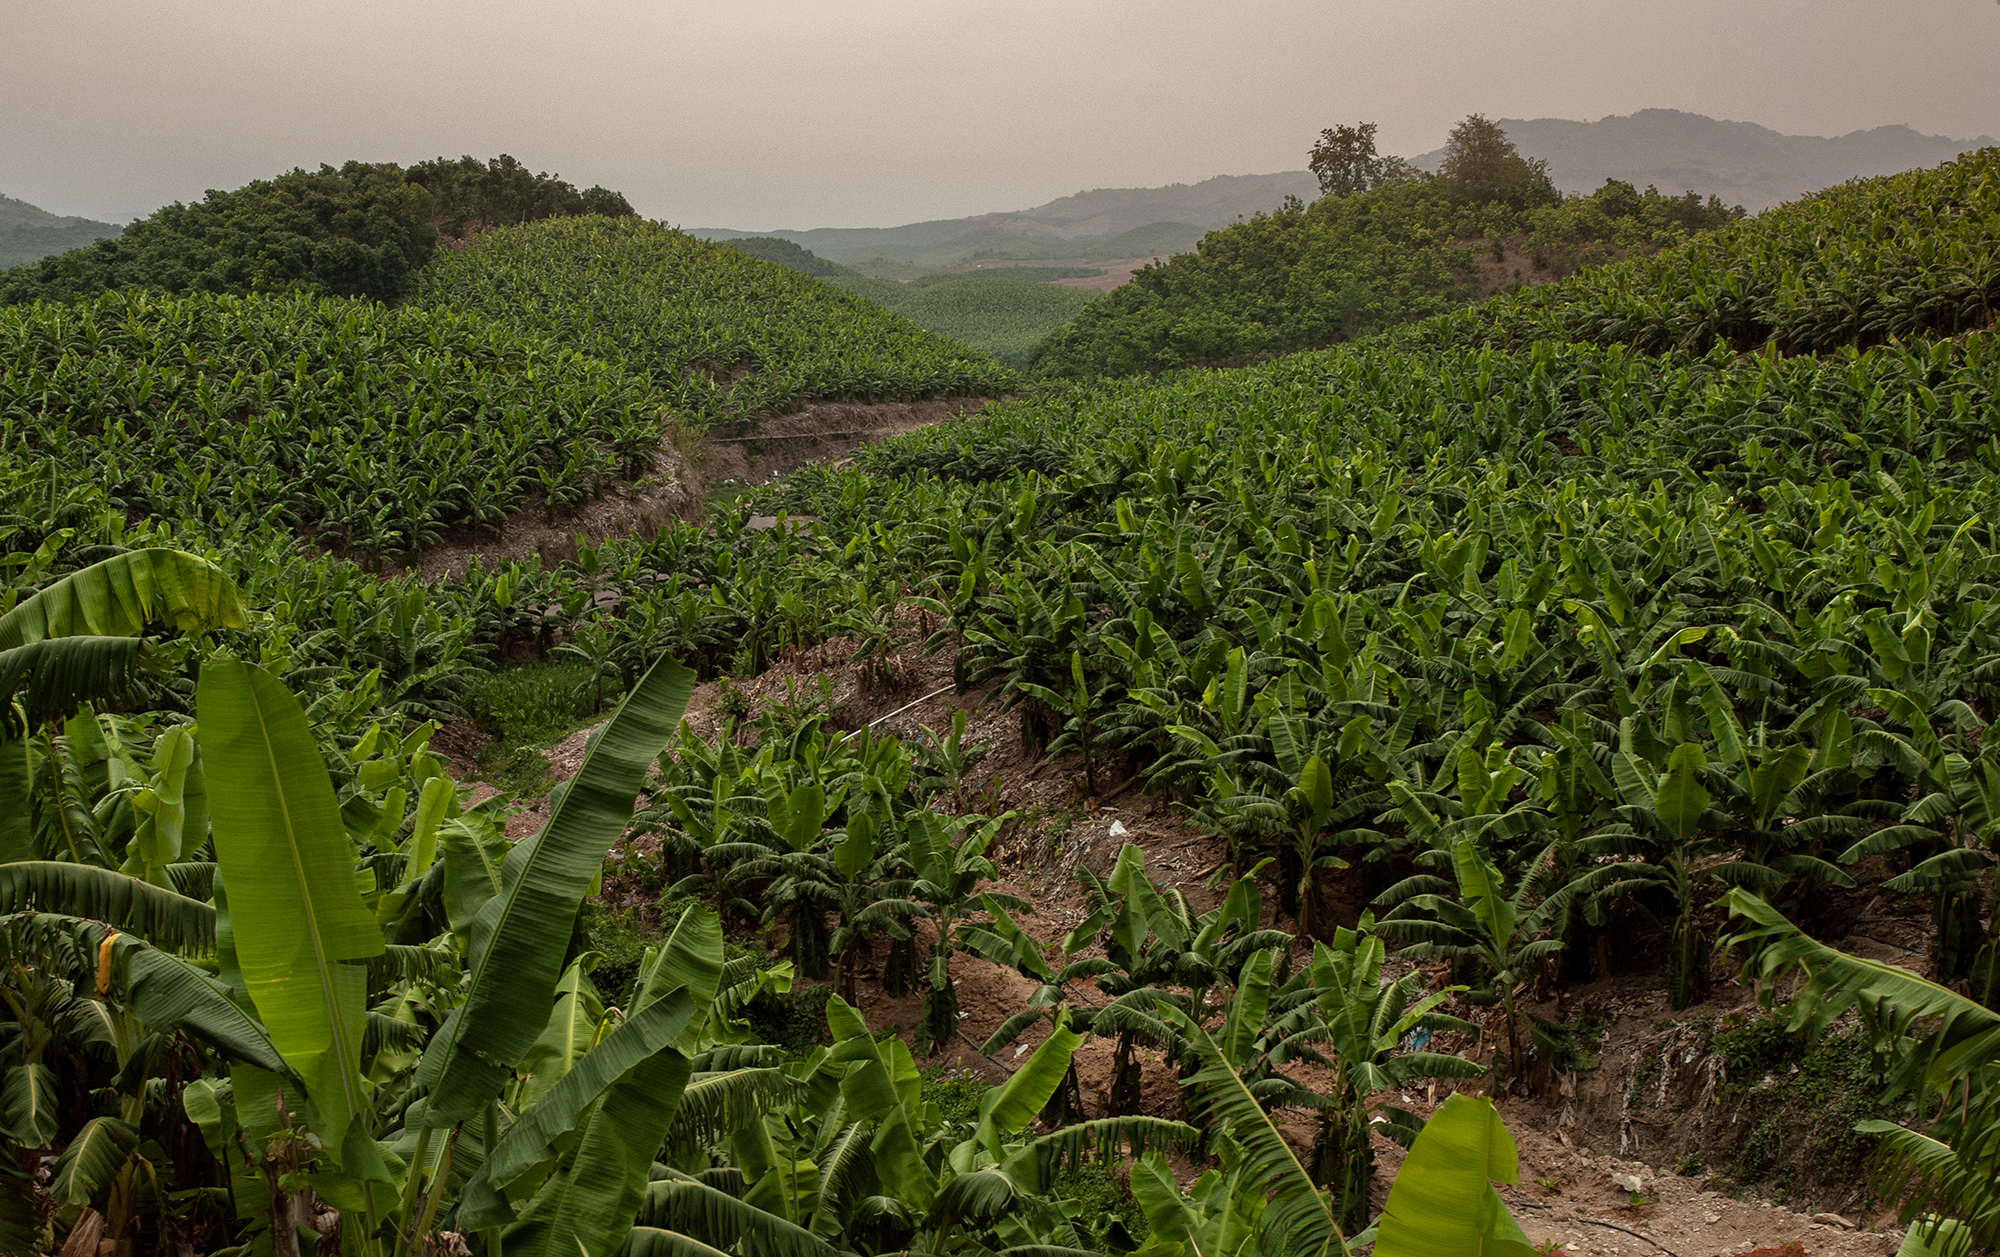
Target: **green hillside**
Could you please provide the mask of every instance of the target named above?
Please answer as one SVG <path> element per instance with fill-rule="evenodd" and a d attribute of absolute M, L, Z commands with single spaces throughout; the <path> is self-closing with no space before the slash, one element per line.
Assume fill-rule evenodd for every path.
<path fill-rule="evenodd" d="M 1656 249 L 1733 219 L 1719 203 L 1611 184 L 1588 197 L 1558 198 L 1531 207 L 1458 199 L 1438 182 L 1424 176 L 1355 194 L 1291 206 L 1206 235 L 1198 249 L 1149 268 L 1053 334 L 1034 359 L 1036 372 L 1049 377 L 1085 378 L 1202 364 L 1225 364 L 1344 341 L 1461 306 L 1499 287 L 1541 284 L 1587 262 Z"/>
<path fill-rule="evenodd" d="M 0 195 L 0 272 L 47 256 L 88 245 L 100 239 L 117 236 L 123 230 L 116 225 L 75 217 L 58 216 L 16 199 Z"/>
<path fill-rule="evenodd" d="M 556 219 L 486 234 L 439 258 L 423 272 L 415 300 L 421 305 L 467 311 L 501 324 L 555 338 L 645 377 L 668 405 L 697 421 L 777 412 L 819 399 L 889 400 L 995 394 L 1011 386 L 1012 374 L 988 359 L 865 301 L 785 266 L 638 219 Z"/>
<path fill-rule="evenodd" d="M 2000 1049 L 2000 532 L 2000 149 L 1927 171 L 1866 181 L 1616 264 L 1390 329 L 1363 305 L 1346 343 L 1241 367 L 1142 374 L 1040 392 L 801 471 L 704 520 L 429 582 L 307 547 L 302 531 L 467 525 L 529 491 L 584 493 L 658 442 L 665 401 L 706 417 L 817 398 L 998 387 L 1008 376 L 894 314 L 777 263 L 628 218 L 564 217 L 486 232 L 423 268 L 404 306 L 312 295 L 116 294 L 0 310 L 0 861 L 5 1135 L 50 1173 L 0 1172 L 0 1251 L 292 1251 L 303 1227 L 360 1257 L 436 1252 L 663 1257 L 1347 1257 L 1456 1257 L 1557 1247 L 1513 1169 L 1518 1150 L 1487 1093 L 1611 1095 L 1607 1124 L 1696 1104 L 1756 1128 L 1714 1173 L 1732 1191 L 1825 1201 L 1922 1169 L 1921 1207 L 1996 1236 Z M 1457 276 L 1451 238 L 1422 233 L 1419 192 L 1399 187 L 1254 223 L 1183 276 L 1324 256 L 1314 274 Z M 596 727 L 572 780 L 521 810 L 459 782 L 475 727 L 545 770 L 536 737 Z M 872 716 L 908 708 L 893 674 L 929 646 L 966 700 L 1007 714 L 1004 758 L 948 726 L 901 738 Z M 1585 986 L 1616 991 L 1644 1048 L 1596 1075 L 1601 1013 L 1543 1016 Z M 1896 951 L 1924 974 L 1837 950 L 1863 916 L 1924 933 Z M 1144 826 L 1188 825 L 1171 854 L 1104 838 L 1150 792 Z M 1375 256 L 1309 231 L 1374 218 Z M 1051 806 L 1000 808 L 1001 792 L 1040 772 Z M 1648 1226 L 1636 1192 L 1619 1192 L 1620 1231 Z M 721 678 L 699 722 L 683 722 L 698 680 Z M 1378 1137 L 1411 1149 L 1378 1182 Z M 1744 967 L 1760 998 L 1710 992 Z M 1469 227 L 1533 231 L 1486 208 Z"/>

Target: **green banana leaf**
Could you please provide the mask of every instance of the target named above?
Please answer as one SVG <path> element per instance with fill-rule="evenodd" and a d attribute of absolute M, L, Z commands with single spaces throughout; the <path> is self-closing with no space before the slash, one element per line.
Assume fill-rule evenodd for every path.
<path fill-rule="evenodd" d="M 435 1035 L 418 1070 L 416 1084 L 431 1093 L 424 1121 L 437 1128 L 470 1119 L 501 1092 L 512 1071 L 544 1029 L 579 904 L 600 875 L 605 854 L 629 821 L 645 773 L 674 732 L 694 687 L 694 674 L 671 659 L 663 659 L 643 677 L 591 743 L 583 763 L 542 832 L 513 847 L 503 866 L 503 890 L 484 905 L 470 926 L 469 981 L 464 1000 Z"/>
<path fill-rule="evenodd" d="M 717 912 L 698 904 L 688 906 L 660 951 L 647 959 L 635 1006 L 641 1010 L 675 989 L 685 988 L 694 1002 L 697 1013 L 681 1031 L 676 1045 L 683 1054 L 691 1055 L 697 1050 L 703 1031 L 714 1015 L 713 1004 L 719 991 L 725 959 L 724 941 Z"/>
<path fill-rule="evenodd" d="M 690 1061 L 676 1051 L 668 1050 L 646 1058 L 606 1092 L 603 1100 L 585 1121 L 571 1163 L 542 1186 L 517 1222 L 503 1231 L 502 1244 L 506 1257 L 608 1257 L 622 1244 L 645 1198 L 653 1159 L 662 1144 L 691 1071 Z"/>
<path fill-rule="evenodd" d="M 32 775 L 29 746 L 26 741 L 0 736 L 0 862 L 11 863 L 33 860 L 36 856 L 29 800 Z M 0 733 L 4 733 L 5 720 L 0 720 Z"/>
<path fill-rule="evenodd" d="M 1235 1169 L 1245 1188 L 1270 1200 L 1263 1216 L 1267 1250 L 1301 1256 L 1344 1257 L 1348 1251 L 1326 1193 L 1316 1186 L 1257 1099 L 1207 1030 L 1169 1002 L 1158 1003 L 1159 1016 L 1179 1032 L 1202 1066 L 1185 1084 L 1192 1092 L 1193 1109 L 1213 1127 L 1221 1127 L 1242 1148 L 1242 1160 Z"/>
<path fill-rule="evenodd" d="M 1049 1035 L 1005 1082 L 989 1094 L 972 1140 L 999 1158 L 1002 1140 L 1018 1134 L 1047 1105 L 1069 1070 L 1072 1057 L 1085 1037 L 1068 1028 L 1068 1010 L 1061 1010 Z"/>
<path fill-rule="evenodd" d="M 869 1031 L 862 1016 L 837 995 L 830 998 L 825 1009 L 829 1028 L 836 1042 L 827 1059 L 832 1063 L 852 1065 L 840 1082 L 840 1093 L 853 1117 L 876 1120 L 878 1126 L 871 1147 L 884 1188 L 917 1212 L 929 1210 L 936 1190 L 936 1177 L 922 1156 L 919 1139 L 921 1129 L 921 1082 L 907 1045 L 897 1038 L 879 1042 Z"/>
<path fill-rule="evenodd" d="M 95 1117 L 85 1124 L 59 1157 L 50 1191 L 61 1221 L 66 1224 L 72 1222 L 109 1184 L 139 1143 L 139 1132 L 124 1121 L 108 1117 Z"/>
<path fill-rule="evenodd" d="M 1419 1133 L 1395 1180 L 1377 1229 L 1376 1257 L 1534 1257 L 1531 1246 L 1492 1186 L 1494 1181 L 1518 1183 L 1518 1149 L 1489 1098 L 1453 1094 Z"/>
<path fill-rule="evenodd" d="M 4 1131 L 10 1143 L 21 1149 L 43 1148 L 51 1143 L 58 1130 L 58 1090 L 56 1076 L 48 1067 L 38 1062 L 27 1062 L 10 1067 L 0 1088 L 0 1129 Z"/>
<path fill-rule="evenodd" d="M 576 1127 L 590 1105 L 629 1070 L 672 1045 L 697 1010 L 686 990 L 678 990 L 638 1011 L 594 1048 L 508 1130 L 489 1152 L 464 1192 L 469 1201 L 483 1188 L 492 1193 L 554 1154 L 553 1142 Z M 483 1209 L 462 1211 L 460 1225 L 467 1230 L 499 1225 L 512 1220 L 512 1211 L 494 1194 L 482 1197 Z"/>
<path fill-rule="evenodd" d="M 366 970 L 351 962 L 382 954 L 384 938 L 355 885 L 353 848 L 344 828 L 329 776 L 298 701 L 273 676 L 243 661 L 218 659 L 205 664 L 197 689 L 198 735 L 203 758 L 216 787 L 211 801 L 212 831 L 219 864 L 227 879 L 235 959 L 250 998 L 279 1053 L 303 1081 L 324 1128 L 318 1132 L 328 1148 L 341 1147 L 349 1121 L 367 1105 L 361 1079 L 361 1041 L 365 1014 Z"/>
<path fill-rule="evenodd" d="M 41 912 L 91 919 L 142 937 L 154 944 L 189 953 L 214 952 L 216 911 L 213 906 L 113 870 L 67 862 L 26 860 L 0 865 L 0 913 Z"/>
<path fill-rule="evenodd" d="M 75 572 L 26 598 L 0 618 L 0 651 L 48 639 L 83 636 L 134 637 L 148 624 L 162 622 L 179 630 L 244 627 L 248 615 L 234 583 L 219 567 L 196 555 L 169 549 L 155 548 L 125 552 Z"/>
<path fill-rule="evenodd" d="M 1973 1239 L 1971 1231 L 1961 1222 L 1947 1218 L 1925 1218 L 1914 1223 L 1909 1227 L 1902 1242 L 1896 1251 L 1895 1257 L 1967 1257 L 1971 1250 Z"/>
<path fill-rule="evenodd" d="M 556 1001 L 542 1034 L 517 1066 L 520 1082 L 514 1101 L 516 1108 L 525 1109 L 537 1102 L 543 1094 L 556 1085 L 597 1044 L 604 1027 L 606 1011 L 601 997 L 587 975 L 586 963 L 597 959 L 597 953 L 587 953 L 573 962 L 558 983 Z"/>
<path fill-rule="evenodd" d="M 1944 1086 L 2000 1060 L 2000 1013 L 1899 967 L 1850 955 L 1811 939 L 1761 898 L 1735 887 L 1723 897 L 1734 924 L 1732 932 L 1717 941 L 1720 948 L 1742 948 L 1752 957 L 1745 968 L 1769 987 L 1796 971 L 1808 977 L 1791 1001 L 1791 1029 L 1817 1036 L 1850 1008 L 1855 1008 L 1880 1041 L 1896 1043 L 1899 1062 L 1891 1077 L 1896 1087 Z"/>

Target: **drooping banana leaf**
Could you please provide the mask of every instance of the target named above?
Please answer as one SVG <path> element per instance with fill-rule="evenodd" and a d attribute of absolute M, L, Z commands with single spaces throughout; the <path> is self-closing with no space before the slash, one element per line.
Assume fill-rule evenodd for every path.
<path fill-rule="evenodd" d="M 1267 1250 L 1308 1257 L 1345 1257 L 1347 1250 L 1327 1194 L 1316 1186 L 1271 1119 L 1206 1029 L 1173 1005 L 1163 1001 L 1157 1005 L 1162 1018 L 1175 1028 L 1201 1061 L 1201 1067 L 1187 1082 L 1196 1108 L 1212 1126 L 1222 1128 L 1242 1148 L 1243 1158 L 1237 1169 L 1247 1188 L 1269 1198 L 1264 1217 Z"/>
<path fill-rule="evenodd" d="M 417 1073 L 417 1085 L 431 1092 L 424 1119 L 434 1128 L 469 1119 L 500 1093 L 511 1071 L 544 1029 L 578 906 L 600 874 L 605 854 L 629 821 L 645 773 L 674 732 L 693 690 L 694 674 L 671 659 L 662 659 L 642 678 L 590 745 L 581 767 L 541 833 L 518 844 L 505 859 L 502 892 L 487 902 L 471 924 L 468 963 L 471 973 L 466 996 L 434 1038 Z"/>
<path fill-rule="evenodd" d="M 1762 899 L 1736 887 L 1723 898 L 1736 925 L 1732 933 L 1718 942 L 1722 948 L 1741 947 L 1753 957 L 1745 968 L 1769 986 L 1796 970 L 1809 978 L 1791 1001 L 1791 1029 L 1818 1036 L 1850 1007 L 1856 1010 L 1880 1041 L 1897 1044 L 1900 1063 L 1891 1078 L 1897 1088 L 1946 1085 L 2000 1059 L 2000 1013 L 1898 967 L 1844 953 L 1811 939 Z"/>
<path fill-rule="evenodd" d="M 95 1117 L 83 1126 L 58 1159 L 50 1191 L 62 1222 L 69 1223 L 101 1193 L 138 1145 L 140 1133 L 127 1123 L 111 1117 Z"/>
<path fill-rule="evenodd" d="M 209 953 L 215 951 L 215 907 L 113 870 L 77 863 L 31 860 L 0 864 L 0 913 L 39 912 L 93 919 L 139 936 L 156 945 L 191 953 Z"/>
<path fill-rule="evenodd" d="M 24 1149 L 44 1148 L 54 1139 L 58 1128 L 58 1089 L 56 1076 L 46 1065 L 32 1061 L 14 1065 L 5 1072 L 4 1084 L 0 1084 L 0 1128 L 14 1146 Z"/>
<path fill-rule="evenodd" d="M 234 583 L 219 567 L 196 555 L 170 549 L 154 548 L 125 552 L 82 569 L 25 598 L 0 619 L 0 651 L 48 639 L 83 636 L 133 637 L 149 623 L 165 623 L 176 629 L 241 628 L 246 622 L 246 610 Z"/>
<path fill-rule="evenodd" d="M 60 947 L 96 969 L 102 992 L 114 996 L 140 1021 L 156 1029 L 179 1029 L 208 1043 L 227 1058 L 285 1075 L 291 1071 L 261 1024 L 233 999 L 229 985 L 171 953 L 152 946 L 136 935 L 119 933 L 98 922 L 45 914 L 9 921 L 9 941 L 17 949 L 46 953 Z M 113 935 L 108 953 L 104 948 L 106 938 Z"/>
<path fill-rule="evenodd" d="M 639 1226 L 670 1231 L 711 1247 L 758 1257 L 836 1257 L 837 1249 L 804 1228 L 681 1173 L 670 1170 L 669 1177 L 649 1184 L 636 1220 Z"/>
<path fill-rule="evenodd" d="M 1489 1098 L 1454 1094 L 1437 1110 L 1416 1139 L 1397 1176 L 1377 1227 L 1376 1257 L 1532 1257 L 1534 1251 L 1495 1190 L 1492 1182 L 1518 1183 L 1518 1150 Z"/>
<path fill-rule="evenodd" d="M 660 1147 L 691 1071 L 688 1058 L 669 1048 L 642 1061 L 610 1089 L 583 1125 L 571 1163 L 547 1182 L 530 1201 L 520 1220 L 502 1233 L 503 1248 L 508 1257 L 590 1257 L 610 1254 L 623 1242 L 646 1196 L 653 1157 Z"/>
<path fill-rule="evenodd" d="M 593 1049 L 509 1129 L 489 1152 L 464 1192 L 468 1205 L 461 1215 L 461 1227 L 470 1230 L 511 1222 L 513 1214 L 496 1192 L 552 1154 L 554 1141 L 576 1127 L 590 1105 L 630 1069 L 670 1046 L 696 1014 L 695 1004 L 684 989 L 670 994 L 637 1011 Z M 478 1198 L 482 1207 L 475 1211 L 469 1203 Z M 656 1147 L 645 1156 L 649 1165 Z"/>
<path fill-rule="evenodd" d="M 213 784 L 212 829 L 219 864 L 226 879 L 236 960 L 248 994 L 278 1051 L 304 1082 L 324 1128 L 319 1133 L 328 1147 L 341 1147 L 350 1120 L 367 1104 L 360 1077 L 367 971 L 353 963 L 383 952 L 383 935 L 358 892 L 354 874 L 355 853 L 342 822 L 330 778 L 298 701 L 273 676 L 243 661 L 220 659 L 205 664 L 197 689 L 199 742 Z"/>
<path fill-rule="evenodd" d="M 5 736 L 9 717 L 0 713 L 0 862 L 7 863 L 31 860 L 38 854 L 34 846 L 30 801 L 33 776 L 28 741 L 21 739 L 10 739 Z M 6 701 L 4 694 L 0 694 L 0 704 Z"/>

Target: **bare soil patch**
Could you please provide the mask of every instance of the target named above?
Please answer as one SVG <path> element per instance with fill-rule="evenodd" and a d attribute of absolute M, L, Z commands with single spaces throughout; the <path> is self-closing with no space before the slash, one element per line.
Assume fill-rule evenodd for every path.
<path fill-rule="evenodd" d="M 924 401 L 876 403 L 821 402 L 787 414 L 714 425 L 705 434 L 702 474 L 708 485 L 733 480 L 752 485 L 783 476 L 810 462 L 839 457 L 869 443 L 978 412 L 988 401 L 982 398 L 942 398 Z"/>

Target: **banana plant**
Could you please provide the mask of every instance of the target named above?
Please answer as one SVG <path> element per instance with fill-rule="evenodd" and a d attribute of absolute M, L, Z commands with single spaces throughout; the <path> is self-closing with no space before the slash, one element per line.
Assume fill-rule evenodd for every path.
<path fill-rule="evenodd" d="M 1474 966 L 1489 983 L 1490 996 L 1502 1005 L 1507 1037 L 1505 1056 L 1508 1083 L 1522 1078 L 1521 1041 L 1515 1003 L 1516 988 L 1532 979 L 1539 964 L 1561 952 L 1563 942 L 1549 934 L 1567 897 L 1587 890 L 1587 884 L 1578 881 L 1549 895 L 1543 880 L 1555 857 L 1551 847 L 1529 861 L 1510 892 L 1501 871 L 1468 840 L 1461 840 L 1453 851 L 1457 898 L 1441 895 L 1442 879 L 1425 874 L 1409 878 L 1384 892 L 1376 901 L 1392 908 L 1376 927 L 1382 935 L 1410 941 L 1401 954 L 1414 959 L 1437 958 Z M 1496 1050 L 1492 1065 L 1492 1089 L 1497 1095 L 1502 1087 L 1501 1053 Z"/>
<path fill-rule="evenodd" d="M 1300 1087 L 1292 1093 L 1295 1101 L 1320 1112 L 1310 1168 L 1315 1182 L 1334 1188 L 1341 1226 L 1354 1233 L 1366 1225 L 1374 1168 L 1372 1134 L 1377 1127 L 1406 1146 L 1424 1124 L 1414 1114 L 1388 1103 L 1370 1103 L 1370 1097 L 1405 1088 L 1415 1081 L 1475 1077 L 1483 1070 L 1475 1063 L 1451 1054 L 1400 1050 L 1414 1031 L 1455 1030 L 1477 1036 L 1472 1024 L 1436 1011 L 1436 1007 L 1466 988 L 1456 986 L 1425 994 L 1427 976 L 1418 968 L 1392 980 L 1381 975 L 1385 949 L 1382 939 L 1368 932 L 1373 920 L 1365 913 L 1359 930 L 1338 929 L 1331 944 L 1316 942 L 1310 970 L 1311 1001 L 1276 1023 L 1273 1063 L 1302 1058 L 1329 1067 L 1339 1076 L 1334 1092 L 1327 1096 Z"/>
<path fill-rule="evenodd" d="M 1373 1230 L 1375 1252 L 1382 1257 L 1531 1257 L 1535 1252 L 1492 1184 L 1519 1185 L 1518 1148 L 1488 1098 L 1454 1094 L 1437 1110 L 1416 1137 L 1390 1191 L 1382 1217 Z"/>

